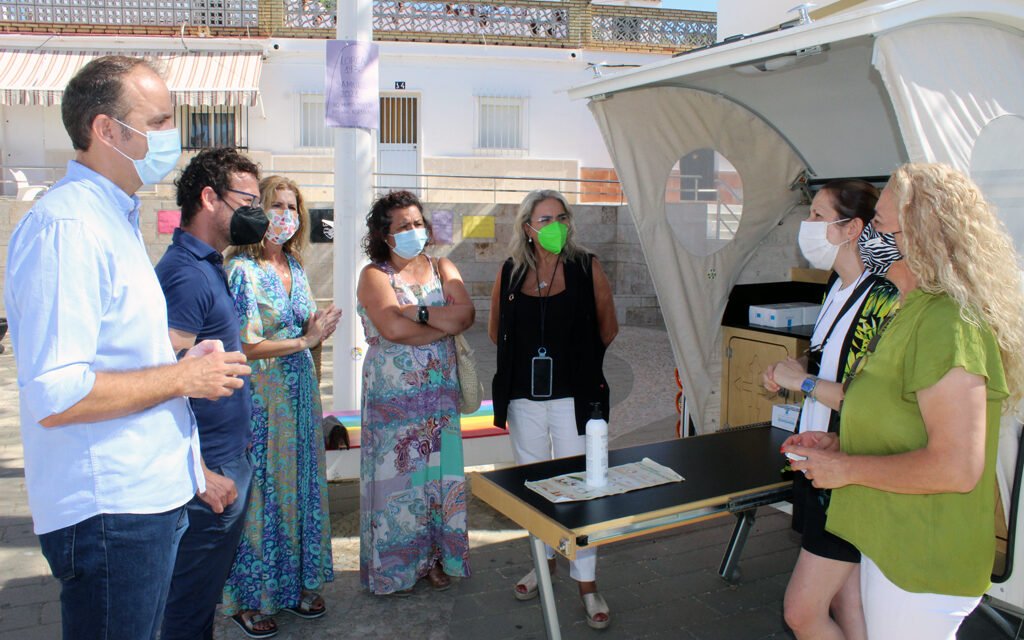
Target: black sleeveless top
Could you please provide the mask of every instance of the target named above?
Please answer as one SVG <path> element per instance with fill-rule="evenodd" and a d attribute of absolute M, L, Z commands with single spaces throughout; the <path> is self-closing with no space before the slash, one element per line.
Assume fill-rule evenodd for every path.
<path fill-rule="evenodd" d="M 601 341 L 598 327 L 592 268 L 592 255 L 586 254 L 578 261 L 563 261 L 566 291 L 548 301 L 555 305 L 555 298 L 564 297 L 557 311 L 551 306 L 546 313 L 552 326 L 561 332 L 558 345 L 546 338 L 549 355 L 553 356 L 554 392 L 564 383 L 567 387 L 564 397 L 573 397 L 578 434 L 583 434 L 591 412 L 591 403 L 600 404 L 604 419 L 608 420 L 610 409 L 609 387 L 601 369 L 606 348 Z M 512 279 L 512 262 L 510 258 L 502 265 L 499 304 L 499 319 L 497 353 L 497 369 L 492 384 L 492 391 L 495 426 L 506 428 L 508 404 L 513 397 L 529 398 L 529 395 L 513 396 L 514 387 L 523 384 L 514 382 L 514 377 L 521 374 L 525 362 L 525 392 L 529 392 L 530 375 L 529 360 L 537 354 L 537 344 L 527 345 L 523 354 L 518 346 L 529 342 L 529 333 L 536 332 L 539 341 L 539 316 L 536 323 L 529 318 L 530 307 L 536 304 L 539 315 L 539 298 L 521 294 L 522 278 Z M 558 359 L 552 355 L 557 349 Z M 527 331 L 527 338 L 520 334 Z"/>
<path fill-rule="evenodd" d="M 528 399 L 547 400 L 573 397 L 569 366 L 572 362 L 570 350 L 571 341 L 572 295 L 567 290 L 555 295 L 542 297 L 525 295 L 520 291 L 518 302 L 512 309 L 516 330 L 512 335 L 512 382 L 510 399 Z M 531 380 L 532 359 L 537 356 L 539 347 L 545 347 L 547 357 L 552 358 L 552 393 L 550 397 L 536 398 L 531 395 Z M 541 343 L 541 323 L 542 307 L 544 311 L 544 339 Z"/>

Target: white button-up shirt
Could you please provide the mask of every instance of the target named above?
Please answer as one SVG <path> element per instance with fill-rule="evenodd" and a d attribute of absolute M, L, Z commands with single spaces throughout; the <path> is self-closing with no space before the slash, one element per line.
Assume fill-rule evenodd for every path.
<path fill-rule="evenodd" d="M 101 513 L 161 513 L 180 506 L 192 497 L 202 481 L 197 435 L 186 398 L 175 398 L 135 414 L 109 420 L 45 428 L 38 421 L 71 408 L 91 392 L 97 372 L 137 370 L 176 362 L 169 339 L 165 300 L 138 228 L 139 200 L 85 166 L 71 160 L 66 176 L 46 193 L 19 223 L 10 240 L 4 296 L 18 371 L 21 428 L 24 446 L 26 483 L 36 534 L 42 534 L 69 526 Z"/>

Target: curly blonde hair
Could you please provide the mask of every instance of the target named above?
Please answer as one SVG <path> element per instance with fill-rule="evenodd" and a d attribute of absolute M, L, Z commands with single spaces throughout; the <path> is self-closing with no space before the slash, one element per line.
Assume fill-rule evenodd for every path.
<path fill-rule="evenodd" d="M 557 190 L 536 190 L 529 193 L 520 204 L 515 217 L 509 246 L 509 250 L 513 263 L 513 280 L 523 277 L 531 269 L 538 268 L 533 246 L 524 226 L 530 222 L 534 209 L 540 202 L 550 199 L 559 201 L 568 217 L 568 232 L 564 248 L 561 253 L 565 261 L 581 260 L 587 254 L 587 250 L 576 242 L 576 231 L 573 213 L 565 196 Z"/>
<path fill-rule="evenodd" d="M 282 249 L 285 254 L 289 255 L 302 265 L 302 252 L 306 243 L 305 237 L 309 226 L 309 215 L 301 192 L 297 184 L 289 178 L 278 175 L 264 177 L 259 186 L 261 198 L 264 208 L 268 207 L 273 202 L 278 191 L 289 190 L 295 194 L 298 217 L 298 228 L 292 237 L 283 244 Z M 228 260 L 238 255 L 246 255 L 260 262 L 264 262 L 264 244 L 266 240 L 264 239 L 254 244 L 231 247 L 226 255 Z"/>
<path fill-rule="evenodd" d="M 1004 407 L 1015 410 L 1024 393 L 1024 299 L 1020 271 L 1021 265 L 1011 237 L 971 179 L 947 164 L 904 164 L 894 172 L 889 183 L 897 200 L 900 227 L 903 231 L 902 251 L 919 287 L 927 293 L 943 293 L 956 300 L 966 321 L 977 323 L 980 318 L 992 329 L 998 341 L 1010 395 Z"/>

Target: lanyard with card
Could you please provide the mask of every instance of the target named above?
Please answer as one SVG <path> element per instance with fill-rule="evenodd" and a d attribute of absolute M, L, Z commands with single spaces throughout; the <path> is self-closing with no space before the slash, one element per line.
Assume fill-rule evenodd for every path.
<path fill-rule="evenodd" d="M 541 321 L 540 332 L 540 346 L 536 355 L 531 359 L 531 396 L 535 398 L 550 398 L 553 393 L 553 359 L 547 355 L 547 350 L 545 344 L 545 328 L 547 299 L 550 295 L 561 257 L 559 256 L 552 271 L 552 275 L 550 280 L 552 284 L 548 286 L 546 295 L 541 295 L 540 306 L 541 311 L 540 316 Z"/>

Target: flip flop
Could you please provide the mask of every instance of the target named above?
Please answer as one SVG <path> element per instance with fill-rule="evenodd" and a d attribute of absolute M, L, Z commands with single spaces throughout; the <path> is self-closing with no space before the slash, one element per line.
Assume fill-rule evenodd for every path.
<path fill-rule="evenodd" d="M 594 592 L 581 595 L 585 607 L 588 626 L 594 629 L 603 629 L 608 627 L 611 621 L 609 608 L 606 601 L 600 593 Z M 604 613 L 604 620 L 596 620 L 597 616 Z"/>
<path fill-rule="evenodd" d="M 282 609 L 290 613 L 304 619 L 315 619 L 321 617 L 327 612 L 325 604 L 319 594 L 312 592 L 304 592 L 298 606 Z M 320 600 L 320 607 L 313 606 Z"/>
<path fill-rule="evenodd" d="M 279 631 L 272 617 L 258 613 L 254 613 L 247 618 L 245 617 L 244 612 L 230 616 L 230 619 L 236 623 L 247 637 L 258 639 L 274 637 Z M 268 620 L 272 623 L 272 628 L 265 630 L 259 630 L 255 628 L 255 624 Z"/>

